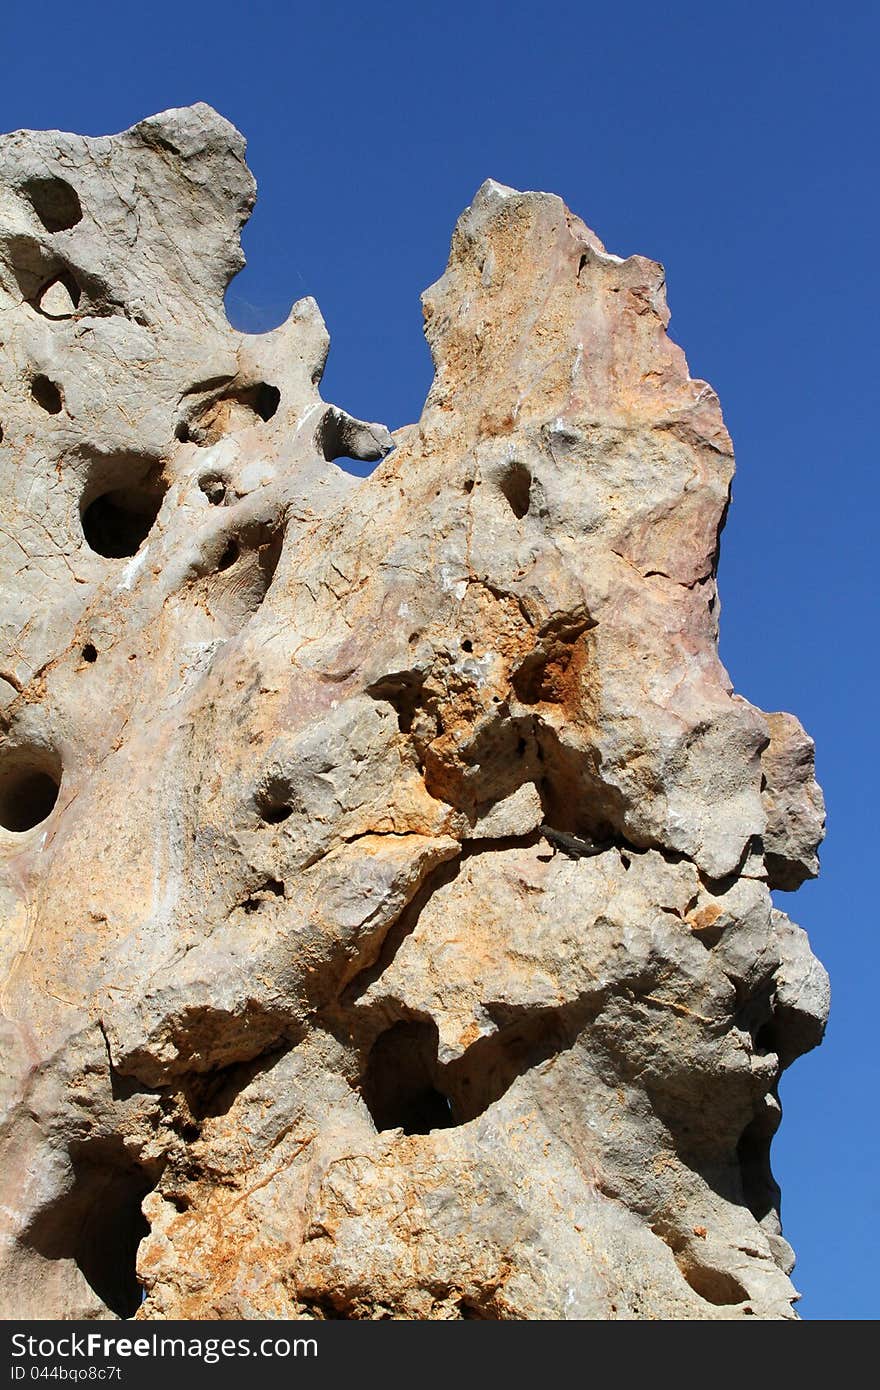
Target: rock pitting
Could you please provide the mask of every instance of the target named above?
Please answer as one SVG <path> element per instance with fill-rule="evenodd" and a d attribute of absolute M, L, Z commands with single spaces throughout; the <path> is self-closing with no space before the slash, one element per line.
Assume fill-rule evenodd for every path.
<path fill-rule="evenodd" d="M 821 1040 L 828 1000 L 826 974 L 769 893 L 815 875 L 824 816 L 810 741 L 792 715 L 763 713 L 735 694 L 717 653 L 716 567 L 734 463 L 717 398 L 668 337 L 663 268 L 641 257 L 617 258 L 554 196 L 485 183 L 456 226 L 447 270 L 422 301 L 436 376 L 419 423 L 395 432 L 353 418 L 318 394 L 329 338 L 314 300 L 299 301 L 282 327 L 255 337 L 231 329 L 223 305 L 255 194 L 240 134 L 207 106 L 166 112 L 111 138 L 20 131 L 0 141 L 0 702 L 0 842 L 3 931 L 2 1312 L 6 1317 L 556 1319 L 793 1318 L 792 1251 L 782 1236 L 769 1156 L 781 1069 Z M 333 462 L 343 456 L 383 460 L 365 481 Z"/>

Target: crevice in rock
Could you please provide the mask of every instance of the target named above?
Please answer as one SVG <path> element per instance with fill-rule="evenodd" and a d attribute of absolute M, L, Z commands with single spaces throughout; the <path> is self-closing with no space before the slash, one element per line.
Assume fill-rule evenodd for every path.
<path fill-rule="evenodd" d="M 136 1271 L 137 1248 L 150 1229 L 140 1207 L 145 1196 L 158 1182 L 163 1165 L 158 1161 L 142 1162 L 127 1150 L 124 1141 L 117 1135 L 72 1142 L 69 1148 L 70 1178 L 66 1190 L 35 1215 L 21 1241 L 48 1260 L 72 1259 L 94 1292 L 110 1310 L 122 1319 L 134 1316 L 143 1298 Z"/>
<path fill-rule="evenodd" d="M 482 1310 L 480 1306 L 473 1300 L 464 1297 L 459 1300 L 458 1307 L 461 1320 L 497 1320 L 497 1315 L 492 1315 Z"/>
<path fill-rule="evenodd" d="M 716 1306 L 737 1305 L 749 1299 L 749 1292 L 730 1272 L 706 1265 L 696 1263 L 682 1255 L 677 1262 L 680 1270 L 687 1283 L 702 1299 Z"/>
<path fill-rule="evenodd" d="M 771 1212 L 780 1212 L 781 1192 L 772 1172 L 771 1161 L 771 1143 L 779 1123 L 780 1111 L 777 1106 L 766 1105 L 744 1129 L 737 1145 L 737 1155 L 742 1181 L 743 1200 L 756 1219 L 760 1222 Z"/>
<path fill-rule="evenodd" d="M 665 1219 L 656 1221 L 651 1225 L 652 1232 L 668 1246 L 672 1253 L 681 1275 L 699 1297 L 716 1306 L 737 1305 L 749 1299 L 749 1293 L 734 1275 L 727 1271 L 700 1259 L 692 1236 Z"/>
<path fill-rule="evenodd" d="M 634 852 L 648 846 L 638 846 L 624 835 L 625 805 L 621 791 L 602 780 L 597 753 L 591 748 L 577 748 L 565 743 L 555 728 L 543 720 L 537 720 L 534 729 L 539 790 L 544 808 L 544 822 L 559 832 L 567 832 L 592 843 L 627 847 Z"/>
<path fill-rule="evenodd" d="M 106 1054 L 111 1086 L 111 1091 L 114 1101 L 126 1100 L 137 1094 L 160 1094 L 156 1089 L 144 1086 L 137 1078 L 122 1074 L 114 1064 L 110 1042 L 103 1020 L 99 1020 L 97 1025 L 102 1037 Z"/>
<path fill-rule="evenodd" d="M 553 849 L 573 859 L 578 859 L 594 857 L 614 848 L 625 848 L 631 853 L 642 853 L 620 837 L 615 837 L 601 841 L 556 830 L 545 822 L 539 826 L 540 833 Z"/>
<path fill-rule="evenodd" d="M 346 1310 L 342 1298 L 329 1293 L 298 1293 L 297 1300 L 301 1308 L 315 1320 L 350 1320 L 352 1315 Z"/>
<path fill-rule="evenodd" d="M 399 725 L 404 732 L 413 732 L 417 711 L 425 709 L 432 733 L 412 735 L 428 794 L 464 813 L 472 825 L 493 805 L 509 797 L 525 783 L 534 782 L 541 798 L 545 825 L 603 846 L 626 845 L 634 851 L 649 846 L 632 843 L 624 834 L 625 806 L 622 793 L 603 779 L 596 749 L 566 743 L 557 728 L 541 711 L 511 714 L 507 702 L 499 702 L 475 729 L 469 741 L 460 743 L 444 738 L 436 697 L 425 698 L 424 677 L 414 672 L 398 672 L 370 686 L 369 694 L 390 701 L 397 711 Z M 577 680 L 570 653 L 578 651 L 578 640 L 592 623 L 582 616 L 558 639 L 567 658 L 551 677 L 544 657 L 554 653 L 557 636 L 551 636 L 548 650 L 520 669 L 522 691 L 530 699 L 545 692 L 560 693 L 555 681 Z"/>
<path fill-rule="evenodd" d="M 496 1031 L 473 1042 L 459 1058 L 442 1068 L 442 1082 L 450 1096 L 454 1113 L 459 1123 L 466 1123 L 483 1113 L 504 1095 L 516 1079 L 571 1048 L 585 1028 L 603 1009 L 606 997 L 602 991 L 589 991 L 563 1005 L 545 1008 L 487 1004 L 484 1010 L 496 1025 Z"/>
<path fill-rule="evenodd" d="M 219 1007 L 207 1002 L 187 1005 L 166 1022 L 157 1038 L 151 1038 L 131 1049 L 119 1063 L 125 1074 L 137 1078 L 143 1089 L 170 1090 L 189 1083 L 196 1077 L 209 1076 L 238 1064 L 246 1064 L 299 1041 L 302 1026 L 290 1016 L 290 1008 L 280 998 L 266 1002 L 249 995 L 225 1007 Z"/>
<path fill-rule="evenodd" d="M 372 983 L 380 977 L 392 962 L 404 941 L 415 930 L 421 914 L 431 897 L 442 887 L 454 881 L 461 869 L 461 857 L 445 861 L 427 874 L 419 889 L 384 936 L 378 955 L 373 963 L 358 972 L 350 981 L 340 997 L 340 1004 L 344 1009 L 353 1005 Z"/>

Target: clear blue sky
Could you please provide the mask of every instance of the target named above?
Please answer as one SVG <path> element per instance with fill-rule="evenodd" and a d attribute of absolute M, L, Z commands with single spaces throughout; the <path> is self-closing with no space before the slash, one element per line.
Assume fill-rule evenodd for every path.
<path fill-rule="evenodd" d="M 142 4 L 6 0 L 0 128 L 53 127 L 93 134 L 112 133 L 164 108 L 206 99 L 243 129 L 261 196 L 244 244 L 250 262 L 228 295 L 233 322 L 252 331 L 275 325 L 303 293 L 316 296 L 334 339 L 323 394 L 356 414 L 397 426 L 417 418 L 431 376 L 417 296 L 443 269 L 453 222 L 484 178 L 558 192 L 617 254 L 646 253 L 666 264 L 673 336 L 686 348 L 692 371 L 718 389 L 737 450 L 738 470 L 722 561 L 722 654 L 739 691 L 767 710 L 793 710 L 816 739 L 830 825 L 821 880 L 779 901 L 805 928 L 832 975 L 834 1012 L 824 1048 L 799 1062 L 783 1083 L 784 1123 L 774 1149 L 786 1233 L 796 1247 L 802 1316 L 817 1320 L 878 1316 L 877 1098 L 874 1024 L 880 998 L 874 883 L 877 833 L 865 817 L 878 783 L 876 610 L 877 462 L 878 308 L 877 54 L 880 49 L 880 5 L 857 0 L 840 7 L 790 0 L 594 4 L 591 0 L 342 3 L 338 0 L 183 0 Z"/>

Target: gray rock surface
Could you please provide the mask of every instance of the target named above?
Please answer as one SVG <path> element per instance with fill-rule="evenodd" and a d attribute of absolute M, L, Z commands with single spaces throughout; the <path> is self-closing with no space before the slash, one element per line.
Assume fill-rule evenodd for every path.
<path fill-rule="evenodd" d="M 255 194 L 241 136 L 208 106 L 163 113 L 114 138 L 19 132 L 0 140 L 0 849 L 3 928 L 0 1296 L 5 1317 L 791 1318 L 794 1292 L 769 1159 L 780 1069 L 822 1039 L 828 983 L 806 940 L 769 898 L 815 874 L 824 820 L 810 742 L 792 715 L 764 714 L 735 694 L 717 653 L 716 567 L 734 460 L 716 397 L 668 337 L 663 268 L 647 259 L 613 257 L 557 197 L 485 183 L 456 226 L 447 271 L 423 298 L 436 377 L 419 423 L 395 432 L 353 418 L 318 394 L 329 338 L 314 300 L 299 301 L 282 327 L 255 337 L 231 329 L 222 303 Z M 349 455 L 383 462 L 362 482 L 333 462 Z"/>

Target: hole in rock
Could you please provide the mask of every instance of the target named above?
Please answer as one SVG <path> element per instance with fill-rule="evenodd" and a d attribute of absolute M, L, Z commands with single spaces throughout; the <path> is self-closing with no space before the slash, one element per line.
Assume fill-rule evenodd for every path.
<path fill-rule="evenodd" d="M 500 479 L 499 484 L 500 488 L 516 517 L 521 520 L 529 511 L 531 496 L 532 477 L 530 471 L 523 463 L 514 462 L 509 465 Z"/>
<path fill-rule="evenodd" d="M 362 479 L 369 477 L 376 467 L 376 462 L 369 463 L 347 455 L 338 455 L 331 461 L 344 472 L 354 477 Z"/>
<path fill-rule="evenodd" d="M 282 396 L 278 387 L 262 382 L 251 386 L 227 392 L 195 407 L 189 419 L 180 421 L 175 430 L 176 438 L 182 442 L 190 441 L 202 447 L 214 444 L 227 434 L 251 427 L 258 421 L 267 422 L 276 414 Z"/>
<path fill-rule="evenodd" d="M 322 418 L 315 435 L 315 442 L 318 452 L 327 460 L 358 476 L 364 476 L 372 470 L 362 468 L 363 463 L 375 464 L 385 457 L 390 447 L 378 437 L 368 423 L 357 420 L 336 407 L 329 407 Z"/>
<path fill-rule="evenodd" d="M 213 562 L 213 569 L 198 579 L 196 589 L 200 594 L 199 603 L 229 630 L 238 630 L 259 609 L 272 585 L 283 552 L 284 530 L 267 523 L 246 523 L 235 535 L 228 538 L 221 554 Z"/>
<path fill-rule="evenodd" d="M 344 1294 L 331 1292 L 325 1293 L 311 1293 L 307 1294 L 300 1292 L 299 1303 L 308 1310 L 314 1320 L 352 1320 L 352 1315 L 345 1309 Z"/>
<path fill-rule="evenodd" d="M 504 1020 L 498 1031 L 471 1044 L 460 1057 L 443 1067 L 438 1060 L 438 1030 L 432 1021 L 401 1021 L 380 1034 L 370 1051 L 360 1091 L 378 1130 L 401 1128 L 408 1134 L 421 1134 L 470 1122 L 501 1098 L 517 1078 L 568 1049 L 600 1006 L 596 999 L 583 998 L 557 1009 L 542 1009 Z"/>
<path fill-rule="evenodd" d="M 403 732 L 410 732 L 415 713 L 420 704 L 425 677 L 423 673 L 416 671 L 405 671 L 390 674 L 369 686 L 366 691 L 373 699 L 384 701 L 390 704 L 397 714 L 399 729 Z"/>
<path fill-rule="evenodd" d="M 779 1112 L 770 1107 L 756 1116 L 744 1130 L 737 1144 L 737 1157 L 740 1169 L 743 1199 L 746 1205 L 760 1223 L 771 1211 L 779 1211 L 781 1192 L 771 1169 L 771 1146 L 773 1135 L 778 1124 Z"/>
<path fill-rule="evenodd" d="M 35 1217 L 24 1237 L 28 1245 L 47 1259 L 72 1259 L 94 1292 L 111 1311 L 121 1318 L 132 1318 L 144 1298 L 136 1273 L 137 1248 L 150 1229 L 141 1209 L 142 1200 L 158 1180 L 158 1170 L 149 1171 L 127 1155 L 123 1142 L 116 1136 L 71 1146 L 71 1181 L 66 1191 Z"/>
<path fill-rule="evenodd" d="M 123 558 L 135 555 L 155 524 L 167 489 L 166 484 L 138 458 L 118 458 L 94 470 L 94 475 L 81 500 L 81 521 L 84 538 L 91 550 L 107 558 Z"/>
<path fill-rule="evenodd" d="M 260 1051 L 246 1060 L 233 1062 L 204 1073 L 191 1074 L 183 1080 L 183 1091 L 191 1117 L 196 1121 L 195 1138 L 201 1134 L 201 1122 L 227 1114 L 243 1090 L 259 1075 L 270 1072 L 301 1039 L 299 1033 L 279 1039 L 276 1032 L 275 1037 L 268 1037 Z"/>
<path fill-rule="evenodd" d="M 682 1263 L 680 1265 L 683 1276 L 694 1291 L 702 1298 L 708 1302 L 718 1306 L 735 1305 L 748 1299 L 748 1292 L 736 1278 L 728 1272 L 704 1266 Z"/>
<path fill-rule="evenodd" d="M 0 823 L 6 830 L 16 833 L 26 832 L 46 820 L 54 808 L 58 797 L 62 772 L 60 758 L 52 749 L 34 747 L 9 749 L 0 759 Z"/>
<path fill-rule="evenodd" d="M 78 194 L 70 184 L 58 177 L 31 178 L 22 184 L 20 190 L 30 201 L 37 216 L 46 230 L 52 233 L 70 229 L 82 219 L 82 210 Z"/>
<path fill-rule="evenodd" d="M 482 1311 L 478 1305 L 473 1300 L 463 1297 L 459 1302 L 458 1307 L 460 1316 L 462 1320 L 490 1320 L 488 1315 Z"/>
<path fill-rule="evenodd" d="M 284 897 L 284 885 L 281 881 L 274 879 L 269 879 L 246 897 L 242 903 L 243 910 L 248 914 L 259 911 L 266 904 L 272 902 L 272 900 Z"/>
<path fill-rule="evenodd" d="M 436 1087 L 437 1072 L 438 1032 L 435 1024 L 427 1022 L 399 1022 L 379 1036 L 371 1049 L 362 1087 L 362 1094 L 378 1131 L 402 1127 L 405 1134 L 426 1134 L 436 1129 L 452 1127 L 456 1122 L 449 1099 Z"/>
<path fill-rule="evenodd" d="M 279 388 L 265 383 L 261 383 L 243 392 L 239 397 L 244 403 L 250 405 L 256 415 L 265 422 L 274 417 L 280 403 L 281 395 Z"/>
<path fill-rule="evenodd" d="M 450 1095 L 457 1123 L 467 1123 L 483 1113 L 503 1096 L 516 1080 L 569 1049 L 588 1022 L 592 1020 L 601 1007 L 601 997 L 587 994 L 557 1008 L 528 1009 L 491 1011 L 498 1030 L 471 1043 L 460 1057 L 448 1064 L 441 1072 L 443 1088 Z"/>
<path fill-rule="evenodd" d="M 469 639 L 463 639 L 460 643 L 462 650 L 469 653 L 473 652 L 473 642 Z"/>
<path fill-rule="evenodd" d="M 64 272 L 48 282 L 38 293 L 33 302 L 38 312 L 51 319 L 59 320 L 71 317 L 75 314 L 80 302 L 81 294 L 80 288 L 73 276 L 68 272 Z"/>
<path fill-rule="evenodd" d="M 543 636 L 513 674 L 512 683 L 518 699 L 524 704 L 549 703 L 564 704 L 576 697 L 590 657 L 589 642 L 580 642 L 582 636 L 596 625 L 591 618 L 578 618 L 558 624 L 555 630 Z"/>
<path fill-rule="evenodd" d="M 754 1047 L 757 1054 L 776 1054 L 778 1049 L 777 1027 L 774 1019 L 772 1019 L 758 1027 L 754 1037 Z"/>
<path fill-rule="evenodd" d="M 282 777 L 272 776 L 256 792 L 254 802 L 257 812 L 263 821 L 270 824 L 278 824 L 288 819 L 293 811 L 293 793 L 290 784 Z"/>
<path fill-rule="evenodd" d="M 638 848 L 623 831 L 624 817 L 623 797 L 617 788 L 605 781 L 591 756 L 565 742 L 564 735 L 547 723 L 539 723 L 536 728 L 538 763 L 543 770 L 539 783 L 545 823 L 561 832 L 566 832 L 597 844 L 618 844 L 631 849 Z"/>
<path fill-rule="evenodd" d="M 62 410 L 63 400 L 59 387 L 43 374 L 38 374 L 33 379 L 31 386 L 32 395 L 34 400 L 42 409 L 51 414 L 58 414 Z"/>
<path fill-rule="evenodd" d="M 98 653 L 96 648 L 92 643 L 88 642 L 81 648 L 81 656 L 84 661 L 88 663 L 94 663 L 97 659 Z"/>
<path fill-rule="evenodd" d="M 231 538 L 228 542 L 222 554 L 218 563 L 218 569 L 221 571 L 227 570 L 233 566 L 239 558 L 240 554 L 240 548 L 236 538 Z"/>
<path fill-rule="evenodd" d="M 227 500 L 227 484 L 223 478 L 215 474 L 209 474 L 199 479 L 198 486 L 211 505 L 224 505 Z"/>

